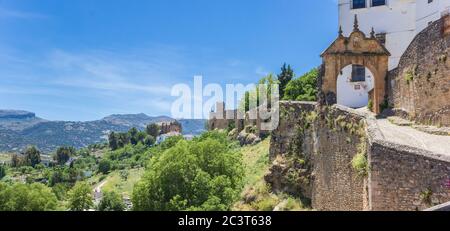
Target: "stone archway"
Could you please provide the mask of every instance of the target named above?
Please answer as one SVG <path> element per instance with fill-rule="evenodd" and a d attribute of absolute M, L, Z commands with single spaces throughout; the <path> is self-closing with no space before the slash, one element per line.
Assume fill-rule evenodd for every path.
<path fill-rule="evenodd" d="M 377 114 L 381 113 L 380 105 L 382 104 L 386 96 L 386 83 L 385 79 L 388 71 L 388 60 L 390 55 L 389 51 L 385 48 L 375 36 L 375 32 L 372 30 L 370 38 L 363 33 L 359 29 L 357 17 L 355 16 L 354 30 L 349 37 L 344 37 L 340 28 L 339 37 L 321 54 L 324 65 L 324 74 L 321 88 L 322 92 L 326 95 L 332 94 L 337 95 L 337 79 L 342 69 L 349 65 L 359 65 L 367 67 L 373 75 L 374 79 L 374 87 L 373 91 L 369 93 L 370 100 L 372 100 L 373 104 L 372 110 Z"/>

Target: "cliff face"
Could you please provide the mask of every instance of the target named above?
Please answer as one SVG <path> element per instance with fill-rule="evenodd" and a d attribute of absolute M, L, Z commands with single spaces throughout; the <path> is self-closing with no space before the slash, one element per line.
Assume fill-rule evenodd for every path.
<path fill-rule="evenodd" d="M 19 120 L 28 119 L 32 119 L 36 118 L 35 115 L 35 113 L 25 111 L 15 110 L 0 110 L 0 120 L 4 120 L 8 119 L 9 120 Z"/>

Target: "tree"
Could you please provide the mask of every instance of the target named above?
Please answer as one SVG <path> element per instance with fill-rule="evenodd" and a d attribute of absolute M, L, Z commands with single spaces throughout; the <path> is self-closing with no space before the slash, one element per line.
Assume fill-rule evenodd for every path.
<path fill-rule="evenodd" d="M 52 193 L 51 189 L 44 185 L 39 183 L 27 184 L 16 184 L 9 186 L 5 184 L 0 182 L 0 211 L 51 211 L 56 209 L 57 201 L 56 196 Z"/>
<path fill-rule="evenodd" d="M 191 141 L 180 140 L 167 150 L 157 153 L 150 161 L 151 168 L 148 168 L 143 178 L 135 186 L 132 197 L 133 205 L 133 209 L 139 211 L 166 211 L 205 210 L 228 210 L 239 195 L 242 188 L 243 175 L 242 154 L 232 146 L 225 132 L 213 131 Z"/>
<path fill-rule="evenodd" d="M 6 175 L 6 167 L 2 164 L 0 164 L 0 180 L 4 178 L 3 177 L 7 176 Z"/>
<path fill-rule="evenodd" d="M 110 171 L 111 167 L 111 162 L 108 160 L 104 159 L 100 161 L 98 167 L 98 171 L 101 173 L 106 174 Z"/>
<path fill-rule="evenodd" d="M 275 78 L 273 74 L 270 74 L 259 80 L 258 85 L 252 90 L 246 92 L 244 96 L 241 100 L 239 104 L 239 108 L 238 108 L 241 112 L 245 112 L 249 111 L 254 108 L 263 105 L 264 103 L 268 103 L 270 108 L 271 103 L 272 91 L 272 87 L 277 84 L 279 84 L 279 81 Z M 263 97 L 261 97 L 263 92 L 259 92 L 261 91 L 260 86 L 262 86 L 265 85 L 265 88 L 263 88 L 266 102 L 262 102 Z"/>
<path fill-rule="evenodd" d="M 311 71 L 305 74 L 299 78 L 290 81 L 286 87 L 285 94 L 283 100 L 307 101 L 315 101 L 317 98 L 317 79 L 319 74 L 318 69 L 312 69 Z"/>
<path fill-rule="evenodd" d="M 27 164 L 33 167 L 34 167 L 41 162 L 40 151 L 34 146 L 30 146 L 32 147 L 28 147 L 25 152 L 25 159 Z"/>
<path fill-rule="evenodd" d="M 146 133 L 151 136 L 156 137 L 158 137 L 160 135 L 161 129 L 159 125 L 155 124 L 151 124 L 146 127 Z"/>
<path fill-rule="evenodd" d="M 68 206 L 71 211 L 84 211 L 89 209 L 93 207 L 93 201 L 92 190 L 90 186 L 85 182 L 77 182 L 73 188 L 68 192 Z"/>
<path fill-rule="evenodd" d="M 125 146 L 130 143 L 130 138 L 128 134 L 129 133 L 119 133 L 118 136 L 118 146 L 119 148 L 123 148 Z"/>
<path fill-rule="evenodd" d="M 15 168 L 19 167 L 23 165 L 24 159 L 18 155 L 17 154 L 13 154 L 11 157 L 11 167 Z"/>
<path fill-rule="evenodd" d="M 137 138 L 138 142 L 143 143 L 144 143 L 146 137 L 148 136 L 146 132 L 144 132 L 140 131 L 137 135 Z"/>
<path fill-rule="evenodd" d="M 281 69 L 281 73 L 278 75 L 279 87 L 280 94 L 280 98 L 283 98 L 285 93 L 285 89 L 287 85 L 294 77 L 294 71 L 292 70 L 290 65 L 287 65 L 287 67 L 285 62 Z"/>
<path fill-rule="evenodd" d="M 139 131 L 134 127 L 129 130 L 128 135 L 130 139 L 130 143 L 133 145 L 137 145 L 137 144 L 139 141 L 138 135 Z"/>
<path fill-rule="evenodd" d="M 111 132 L 109 135 L 108 140 L 109 146 L 112 151 L 113 149 L 113 151 L 118 149 L 119 147 L 118 142 L 118 138 L 115 132 Z"/>
<path fill-rule="evenodd" d="M 143 142 L 145 146 L 150 147 L 154 145 L 156 141 L 154 137 L 150 135 L 148 135 L 144 140 L 144 142 Z"/>
<path fill-rule="evenodd" d="M 114 191 L 108 191 L 104 193 L 103 192 L 103 197 L 98 206 L 98 210 L 101 211 L 124 211 L 125 209 L 125 205 L 121 196 L 121 195 Z"/>
<path fill-rule="evenodd" d="M 75 155 L 76 151 L 75 148 L 71 147 L 59 147 L 56 152 L 56 154 L 54 158 L 56 162 L 60 165 L 62 165 L 69 161 L 71 156 Z"/>

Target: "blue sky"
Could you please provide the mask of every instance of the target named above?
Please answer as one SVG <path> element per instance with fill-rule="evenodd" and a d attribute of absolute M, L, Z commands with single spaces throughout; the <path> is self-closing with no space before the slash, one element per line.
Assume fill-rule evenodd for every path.
<path fill-rule="evenodd" d="M 238 83 L 246 84 L 253 83 L 268 73 L 277 73 L 284 62 L 291 64 L 298 75 L 320 64 L 319 54 L 336 38 L 337 24 L 337 7 L 335 0 L 317 1 L 295 0 L 102 0 L 0 0 L 0 109 L 21 109 L 35 112 L 38 116 L 53 120 L 95 120 L 111 114 L 134 113 L 145 113 L 149 115 L 170 115 L 170 106 L 175 97 L 170 96 L 171 86 L 180 83 L 192 84 L 194 75 L 202 75 L 205 83 L 217 83 L 221 84 Z"/>

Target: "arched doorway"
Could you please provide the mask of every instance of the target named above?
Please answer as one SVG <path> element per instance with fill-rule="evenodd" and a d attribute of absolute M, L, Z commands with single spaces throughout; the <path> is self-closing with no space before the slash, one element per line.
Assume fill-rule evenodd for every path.
<path fill-rule="evenodd" d="M 339 33 L 339 37 L 323 52 L 321 56 L 323 60 L 324 72 L 322 77 L 321 88 L 323 95 L 327 97 L 326 103 L 338 103 L 336 97 L 338 97 L 338 84 L 344 86 L 344 80 L 339 80 L 339 76 L 345 76 L 346 66 L 365 66 L 359 69 L 370 72 L 372 77 L 373 90 L 367 89 L 368 97 L 372 102 L 373 106 L 371 110 L 377 114 L 381 113 L 380 105 L 383 103 L 386 96 L 386 77 L 388 69 L 388 61 L 390 53 L 375 36 L 373 29 L 369 38 L 364 33 L 359 30 L 357 18 L 355 17 L 354 29 L 349 37 L 345 37 L 340 29 Z M 348 88 L 346 93 L 343 86 L 339 93 L 345 94 L 348 94 L 348 98 L 352 97 L 358 97 L 357 91 L 349 91 Z M 362 99 L 361 102 L 355 103 L 354 106 L 350 105 L 345 105 L 354 107 L 363 105 Z M 344 100 L 341 96 L 340 101 Z M 366 96 L 362 94 L 361 98 Z M 354 87 L 359 88 L 356 84 Z"/>
<path fill-rule="evenodd" d="M 352 64 L 345 67 L 341 70 L 338 76 L 337 81 L 337 103 L 351 108 L 358 108 L 367 107 L 369 100 L 369 93 L 374 87 L 374 76 L 370 69 L 364 66 L 360 65 L 356 65 Z"/>

